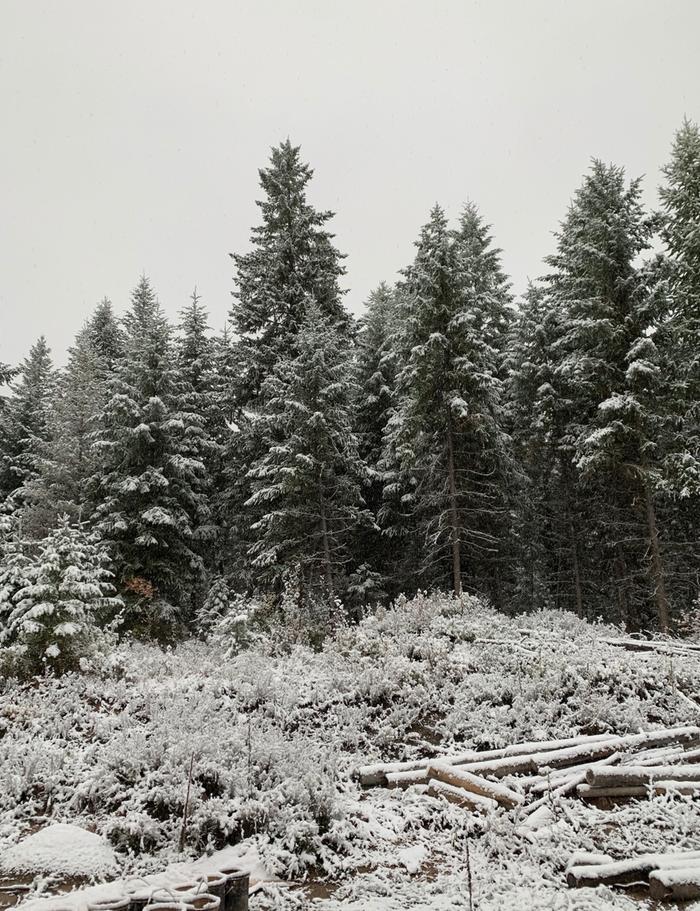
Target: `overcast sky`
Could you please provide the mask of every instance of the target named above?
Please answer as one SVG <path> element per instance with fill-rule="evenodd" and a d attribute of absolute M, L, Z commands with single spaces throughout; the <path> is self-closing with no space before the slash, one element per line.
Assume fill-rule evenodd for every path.
<path fill-rule="evenodd" d="M 631 175 L 646 174 L 647 201 L 655 202 L 660 170 L 682 117 L 700 118 L 699 0 L 351 0 L 117 0 L 0 0 L 0 361 L 17 362 L 43 331 L 60 362 L 79 325 L 105 294 L 121 312 L 142 271 L 149 275 L 167 312 L 175 316 L 197 284 L 215 327 L 222 327 L 229 305 L 233 268 L 227 253 L 247 249 L 250 227 L 257 222 L 257 168 L 266 164 L 270 147 L 289 135 L 315 170 L 311 201 L 337 212 L 334 224 L 338 245 L 347 255 L 347 302 L 357 312 L 369 291 L 411 261 L 414 241 L 434 202 L 440 201 L 453 217 L 467 198 L 475 200 L 490 223 L 516 290 L 541 272 L 542 257 L 552 250 L 552 234 L 593 155 L 625 165 Z"/>

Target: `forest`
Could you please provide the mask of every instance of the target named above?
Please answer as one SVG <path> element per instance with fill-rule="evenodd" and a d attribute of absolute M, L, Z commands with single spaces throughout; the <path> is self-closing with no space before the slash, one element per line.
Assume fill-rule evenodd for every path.
<path fill-rule="evenodd" d="M 86 318 L 61 369 L 54 368 L 48 339 L 41 335 L 23 360 L 0 367 L 0 661 L 15 676 L 76 670 L 111 637 L 133 636 L 167 645 L 214 631 L 230 644 L 281 625 L 294 640 L 318 648 L 329 634 L 403 595 L 433 591 L 476 596 L 507 616 L 551 607 L 638 631 L 687 634 L 700 623 L 700 129 L 686 119 L 672 140 L 655 209 L 643 205 L 641 179 L 627 177 L 623 167 L 594 159 L 563 210 L 544 267 L 521 298 L 514 296 L 485 212 L 468 200 L 454 224 L 436 204 L 417 233 L 414 257 L 394 285 L 381 283 L 357 320 L 344 305 L 346 270 L 332 232 L 332 212 L 313 207 L 307 195 L 314 172 L 289 139 L 276 147 L 259 175 L 259 223 L 252 228 L 249 249 L 232 252 L 232 302 L 225 332 L 211 332 L 205 303 L 194 289 L 175 326 L 167 320 L 149 278 L 140 276 L 124 313 L 105 297 Z"/>

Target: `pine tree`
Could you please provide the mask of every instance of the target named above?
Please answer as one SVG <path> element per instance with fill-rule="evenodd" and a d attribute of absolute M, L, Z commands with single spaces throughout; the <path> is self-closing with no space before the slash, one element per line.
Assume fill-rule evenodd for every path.
<path fill-rule="evenodd" d="M 49 435 L 49 416 L 54 377 L 50 354 L 45 338 L 41 336 L 31 349 L 20 369 L 19 379 L 12 384 L 11 393 L 0 416 L 0 502 L 17 491 L 14 497 L 15 505 L 22 499 L 21 488 L 37 476 L 42 447 Z"/>
<path fill-rule="evenodd" d="M 79 527 L 72 527 L 66 516 L 49 535 L 38 543 L 36 555 L 30 559 L 17 557 L 10 566 L 10 572 L 15 574 L 10 586 L 0 587 L 0 592 L 6 593 L 8 587 L 12 589 L 9 596 L 0 594 L 0 610 L 4 615 L 1 642 L 6 654 L 16 666 L 34 674 L 45 668 L 57 673 L 79 669 L 81 659 L 88 656 L 96 641 L 98 627 L 105 624 L 122 606 L 121 600 L 115 597 L 106 550 L 96 538 Z"/>
<path fill-rule="evenodd" d="M 119 588 L 129 594 L 127 621 L 133 629 L 166 638 L 172 636 L 178 624 L 191 618 L 192 598 L 202 580 L 204 568 L 201 553 L 202 533 L 206 539 L 209 515 L 206 488 L 206 471 L 195 442 L 201 434 L 201 420 L 183 407 L 183 388 L 178 376 L 170 329 L 148 281 L 144 276 L 132 295 L 132 306 L 124 321 L 126 332 L 125 353 L 117 368 L 111 396 L 101 415 L 97 443 L 102 462 L 93 480 L 97 504 L 94 519 L 100 532 L 113 547 Z"/>
<path fill-rule="evenodd" d="M 352 404 L 355 389 L 347 342 L 335 323 L 310 304 L 295 343 L 298 354 L 281 358 L 262 386 L 267 411 L 255 415 L 258 436 L 265 441 L 265 450 L 248 471 L 252 492 L 246 505 L 253 515 L 254 542 L 248 552 L 255 570 L 278 590 L 285 571 L 301 567 L 300 600 L 310 596 L 314 590 L 323 590 L 328 598 L 344 590 L 346 583 L 352 536 L 360 523 L 372 523 L 361 496 L 363 468 L 352 426 Z"/>

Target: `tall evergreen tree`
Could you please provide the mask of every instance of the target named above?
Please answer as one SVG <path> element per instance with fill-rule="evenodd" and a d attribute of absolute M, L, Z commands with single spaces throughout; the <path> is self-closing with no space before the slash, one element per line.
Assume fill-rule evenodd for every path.
<path fill-rule="evenodd" d="M 553 301 L 564 313 L 556 372 L 565 388 L 570 408 L 561 444 L 571 446 L 572 464 L 564 463 L 563 470 L 576 470 L 590 497 L 597 501 L 602 521 L 596 565 L 609 567 L 614 578 L 621 618 L 630 624 L 643 622 L 651 581 L 660 627 L 668 630 L 669 609 L 655 504 L 655 482 L 658 420 L 642 412 L 641 398 L 651 401 L 646 391 L 656 375 L 654 344 L 647 334 L 654 321 L 656 299 L 651 289 L 648 271 L 638 265 L 638 258 L 649 248 L 652 226 L 641 205 L 639 179 L 626 185 L 623 169 L 594 161 L 558 233 L 558 251 L 547 260 L 555 270 L 548 280 Z M 589 538 L 595 537 L 594 529 L 588 529 Z M 645 553 L 651 556 L 645 567 Z"/>
<path fill-rule="evenodd" d="M 20 368 L 19 377 L 12 385 L 7 404 L 0 415 L 0 502 L 15 492 L 14 500 L 22 498 L 21 489 L 37 476 L 42 448 L 49 436 L 49 416 L 54 377 L 49 347 L 42 335 L 33 346 Z"/>
<path fill-rule="evenodd" d="M 78 333 L 74 344 L 69 350 L 68 365 L 58 376 L 48 420 L 49 440 L 42 446 L 36 478 L 27 486 L 25 516 L 25 533 L 42 538 L 56 523 L 59 516 L 67 515 L 76 522 L 91 515 L 96 505 L 90 496 L 93 492 L 88 482 L 98 468 L 93 444 L 99 415 L 105 406 L 116 366 L 123 352 L 121 332 L 109 302 L 105 299 L 99 303 L 92 315 Z"/>
<path fill-rule="evenodd" d="M 484 285 L 475 279 L 490 272 L 469 232 L 479 226 L 473 208 L 467 208 L 458 233 L 450 231 L 443 211 L 436 205 L 418 241 L 415 261 L 406 271 L 402 293 L 400 353 L 403 366 L 397 378 L 397 405 L 386 435 L 386 462 L 395 466 L 385 494 L 391 500 L 401 491 L 399 514 L 408 506 L 417 520 L 424 544 L 422 568 L 424 579 L 445 583 L 448 577 L 455 592 L 460 594 L 465 576 L 471 585 L 482 590 L 487 583 L 485 567 L 499 550 L 496 527 L 503 508 L 494 478 L 509 460 L 507 440 L 500 424 L 498 353 L 490 342 L 492 295 L 483 290 L 502 287 L 495 273 Z"/>
<path fill-rule="evenodd" d="M 281 358 L 262 386 L 267 411 L 256 414 L 257 432 L 265 442 L 264 451 L 249 470 L 252 493 L 246 504 L 254 516 L 253 532 L 255 539 L 248 553 L 261 579 L 266 578 L 279 592 L 285 572 L 300 567 L 300 599 L 306 592 L 322 589 L 328 597 L 343 591 L 346 584 L 352 537 L 360 523 L 372 524 L 361 495 L 364 467 L 359 456 L 357 441 L 352 429 L 353 375 L 345 338 L 331 320 L 317 308 L 309 305 L 295 344 L 298 353 Z"/>
<path fill-rule="evenodd" d="M 118 364 L 110 398 L 101 415 L 97 443 L 102 462 L 94 479 L 98 502 L 94 519 L 102 535 L 114 550 L 118 586 L 129 595 L 127 621 L 134 628 L 163 637 L 171 636 L 180 622 L 190 619 L 193 608 L 192 598 L 203 576 L 200 536 L 208 521 L 208 505 L 204 493 L 206 470 L 191 441 L 201 433 L 201 420 L 183 407 L 183 389 L 178 376 L 170 329 L 148 280 L 144 276 L 133 293 L 131 308 L 124 320 L 126 335 L 124 356 Z"/>
<path fill-rule="evenodd" d="M 244 503 L 250 496 L 248 468 L 265 453 L 265 441 L 256 435 L 260 425 L 246 415 L 265 412 L 268 406 L 266 380 L 272 373 L 278 360 L 293 359 L 299 352 L 296 341 L 308 310 L 318 310 L 346 340 L 350 335 L 351 320 L 343 305 L 339 279 L 343 272 L 342 259 L 327 228 L 332 212 L 315 210 L 307 199 L 307 189 L 313 173 L 310 167 L 301 161 L 300 150 L 287 140 L 272 151 L 269 167 L 259 172 L 264 198 L 258 202 L 262 216 L 262 224 L 252 229 L 252 248 L 247 254 L 233 254 L 236 270 L 236 287 L 231 315 L 233 338 L 231 384 L 228 397 L 230 418 L 240 430 L 229 439 L 225 457 L 227 478 L 225 495 L 230 559 L 238 577 L 254 585 L 245 559 L 252 539 Z"/>

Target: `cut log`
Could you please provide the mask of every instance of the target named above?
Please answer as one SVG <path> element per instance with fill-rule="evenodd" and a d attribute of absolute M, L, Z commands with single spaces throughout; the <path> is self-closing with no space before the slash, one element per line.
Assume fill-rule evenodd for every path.
<path fill-rule="evenodd" d="M 689 851 L 677 854 L 646 854 L 633 858 L 605 863 L 569 865 L 566 872 L 567 884 L 571 887 L 595 887 L 599 885 L 627 885 L 634 883 L 649 881 L 650 889 L 652 881 L 657 882 L 656 890 L 661 891 L 661 884 L 670 889 L 672 883 L 692 882 L 696 874 L 700 872 L 700 852 Z"/>
<path fill-rule="evenodd" d="M 498 783 L 489 781 L 472 773 L 442 762 L 432 762 L 428 769 L 430 777 L 440 780 L 469 792 L 488 797 L 509 808 L 521 805 L 524 801 L 523 795 Z"/>
<path fill-rule="evenodd" d="M 686 866 L 675 868 L 662 868 L 651 872 L 649 876 L 649 885 L 650 897 L 655 900 L 662 900 L 685 901 L 700 898 L 700 864 L 691 862 Z"/>
<path fill-rule="evenodd" d="M 556 769 L 534 781 L 530 787 L 531 793 L 542 793 L 555 790 L 568 782 L 580 783 L 585 780 L 585 774 L 592 768 L 607 767 L 617 762 L 621 754 L 616 752 L 608 756 L 598 760 L 560 769 Z"/>
<path fill-rule="evenodd" d="M 654 782 L 652 786 L 653 791 L 658 794 L 676 794 L 688 796 L 700 796 L 700 781 L 659 780 Z"/>
<path fill-rule="evenodd" d="M 605 798 L 616 799 L 628 797 L 641 797 L 648 796 L 649 791 L 647 787 L 637 786 L 596 787 L 584 783 L 577 785 L 577 792 L 579 796 L 585 799 L 598 799 Z"/>
<path fill-rule="evenodd" d="M 612 787 L 638 785 L 645 785 L 660 779 L 671 779 L 675 781 L 700 781 L 700 765 L 688 765 L 640 766 L 627 766 L 616 768 L 590 768 L 586 773 L 586 783 L 595 787 Z"/>
<path fill-rule="evenodd" d="M 500 778 L 505 776 L 519 774 L 526 774 L 537 772 L 537 768 L 529 755 L 524 756 L 506 757 L 496 759 L 457 764 L 461 770 L 481 775 L 488 775 Z"/>
<path fill-rule="evenodd" d="M 604 864 L 614 863 L 614 859 L 608 855 L 598 853 L 583 851 L 577 851 L 572 855 L 567 864 L 566 872 L 573 867 L 582 866 L 590 866 Z"/>
<path fill-rule="evenodd" d="M 474 793 L 466 792 L 463 788 L 454 786 L 446 782 L 431 777 L 428 782 L 428 793 L 435 797 L 441 797 L 466 809 L 481 812 L 487 812 L 499 806 L 495 800 Z"/>
<path fill-rule="evenodd" d="M 697 870 L 700 865 L 700 852 L 690 851 L 676 854 L 646 854 L 633 858 L 608 863 L 572 865 L 567 868 L 566 876 L 568 886 L 573 887 L 625 884 L 647 881 L 653 871 L 662 870 L 666 873 L 676 870 L 687 871 L 690 867 Z"/>
<path fill-rule="evenodd" d="M 391 772 L 386 774 L 386 783 L 389 788 L 405 788 L 410 786 L 428 783 L 428 776 L 426 767 L 417 770 L 409 771 Z"/>

